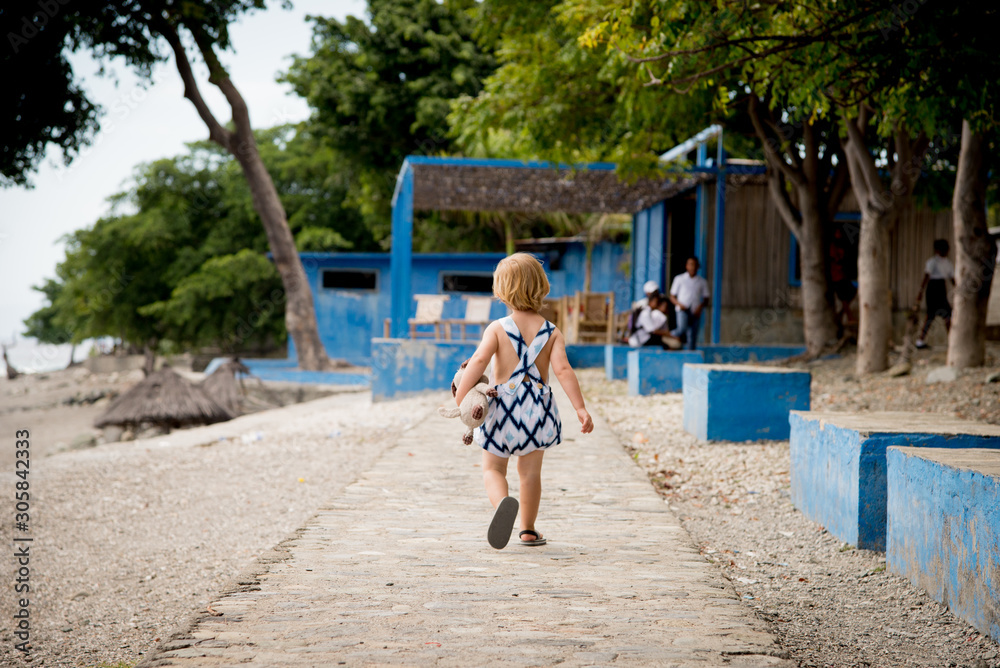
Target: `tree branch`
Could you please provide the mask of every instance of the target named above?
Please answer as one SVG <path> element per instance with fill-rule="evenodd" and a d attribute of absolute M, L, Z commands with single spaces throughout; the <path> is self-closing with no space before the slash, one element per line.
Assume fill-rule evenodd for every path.
<path fill-rule="evenodd" d="M 768 186 L 773 201 L 783 221 L 796 238 L 800 240 L 801 230 L 801 217 L 793 206 L 787 189 L 783 175 L 779 172 L 775 173 L 772 168 L 772 173 L 767 176 Z"/>
<path fill-rule="evenodd" d="M 817 184 L 819 180 L 819 162 L 818 153 L 819 149 L 817 140 L 815 134 L 815 129 L 811 123 L 803 122 L 803 141 L 805 152 L 804 162 L 802 164 L 803 172 L 807 181 L 812 184 Z"/>
<path fill-rule="evenodd" d="M 826 204 L 827 208 L 828 218 L 832 220 L 836 215 L 844 198 L 846 195 L 850 186 L 849 170 L 846 163 L 847 159 L 843 152 L 839 150 L 838 155 L 841 158 L 834 170 L 829 189 Z"/>
<path fill-rule="evenodd" d="M 848 137 L 845 147 L 852 179 L 855 189 L 862 188 L 864 197 L 871 204 L 875 204 L 872 200 L 873 195 L 881 190 L 881 181 L 864 137 L 864 132 L 867 128 L 870 117 L 870 108 L 865 105 L 861 105 L 858 117 L 856 122 L 845 115 L 845 125 Z M 860 201 L 859 205 L 866 205 Z"/>
<path fill-rule="evenodd" d="M 817 42 L 827 40 L 834 36 L 836 32 L 860 20 L 873 13 L 874 9 L 868 9 L 856 15 L 850 16 L 839 23 L 812 34 L 798 35 L 782 35 L 778 34 L 754 35 L 737 39 L 724 40 L 700 47 L 668 51 L 654 56 L 640 57 L 631 55 L 612 41 L 612 46 L 623 54 L 630 61 L 634 63 L 653 62 L 680 56 L 695 55 L 716 50 L 763 42 L 777 42 L 785 44 L 760 53 L 760 57 L 804 46 L 808 46 Z M 874 34 L 874 30 L 861 32 L 861 35 Z M 729 30 L 720 32 L 729 33 Z"/>
<path fill-rule="evenodd" d="M 749 115 L 759 138 L 761 140 L 768 163 L 774 168 L 779 170 L 788 180 L 797 185 L 801 185 L 805 182 L 801 171 L 797 169 L 797 165 L 791 167 L 775 149 L 765 127 L 761 106 L 762 102 L 756 94 L 752 94 L 749 101 Z"/>
<path fill-rule="evenodd" d="M 189 60 L 176 28 L 167 21 L 157 21 L 153 24 L 155 29 L 162 34 L 170 45 L 175 55 L 176 65 L 184 84 L 184 96 L 191 100 L 199 115 L 205 123 L 209 130 L 209 139 L 228 150 L 232 148 L 233 133 L 228 130 L 215 118 L 210 109 L 202 97 Z"/>
<path fill-rule="evenodd" d="M 241 142 L 254 141 L 250 122 L 248 106 L 231 80 L 226 70 L 215 53 L 212 43 L 199 26 L 188 26 L 209 69 L 209 81 L 219 88 L 224 95 L 232 110 L 232 119 L 238 136 Z"/>

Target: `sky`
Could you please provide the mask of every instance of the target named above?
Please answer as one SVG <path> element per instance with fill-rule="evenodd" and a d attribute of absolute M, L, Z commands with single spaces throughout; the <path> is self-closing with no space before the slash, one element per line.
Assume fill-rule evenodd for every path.
<path fill-rule="evenodd" d="M 153 70 L 152 82 L 141 80 L 121 64 L 111 61 L 118 80 L 97 75 L 97 63 L 87 54 L 74 54 L 72 64 L 90 97 L 105 108 L 102 127 L 92 143 L 68 167 L 63 165 L 58 150 L 51 150 L 32 179 L 34 189 L 12 188 L 0 190 L 0 341 L 9 343 L 24 331 L 23 320 L 43 305 L 43 295 L 30 288 L 55 275 L 55 265 L 64 258 L 63 235 L 91 225 L 110 209 L 106 198 L 126 188 L 137 165 L 184 152 L 184 143 L 207 139 L 209 133 L 189 100 L 183 97 L 183 86 L 172 59 Z M 275 82 L 276 75 L 288 68 L 292 55 L 309 55 L 312 23 L 305 21 L 308 14 L 344 19 L 348 14 L 365 18 L 365 0 L 294 0 L 293 10 L 284 10 L 274 1 L 271 9 L 246 16 L 230 30 L 233 48 L 220 56 L 249 106 L 253 127 L 259 128 L 306 119 L 310 110 L 302 99 L 292 94 L 288 85 Z M 207 71 L 203 66 L 197 70 L 201 91 L 219 120 L 226 123 L 232 117 L 221 93 L 207 81 Z"/>

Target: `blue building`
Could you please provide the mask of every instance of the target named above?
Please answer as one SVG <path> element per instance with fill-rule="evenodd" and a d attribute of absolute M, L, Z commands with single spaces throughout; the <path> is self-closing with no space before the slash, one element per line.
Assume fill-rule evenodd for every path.
<path fill-rule="evenodd" d="M 301 258 L 313 296 L 320 336 L 329 355 L 360 366 L 369 366 L 371 362 L 371 338 L 383 337 L 383 323 L 391 314 L 391 269 L 389 253 L 302 253 Z M 445 305 L 443 317 L 461 319 L 464 315 L 465 304 L 464 295 L 492 295 L 492 270 L 505 255 L 501 253 L 413 254 L 410 278 L 411 294 L 445 294 L 450 296 Z M 583 289 L 586 258 L 584 242 L 571 239 L 540 239 L 527 241 L 518 245 L 542 259 L 551 284 L 550 297 L 559 298 Z M 622 268 L 629 254 L 622 246 L 607 241 L 594 245 L 591 260 L 591 292 L 616 292 L 616 304 L 628 304 L 628 279 Z M 491 313 L 493 319 L 507 315 L 502 303 L 494 302 Z M 409 318 L 416 314 L 416 301 L 411 298 Z M 295 359 L 294 343 L 289 339 L 289 359 Z"/>

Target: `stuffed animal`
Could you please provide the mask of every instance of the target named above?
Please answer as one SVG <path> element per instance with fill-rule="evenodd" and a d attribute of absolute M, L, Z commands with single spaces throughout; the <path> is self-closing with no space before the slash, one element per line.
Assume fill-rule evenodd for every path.
<path fill-rule="evenodd" d="M 463 438 L 463 443 L 467 445 L 472 444 L 474 429 L 482 425 L 485 421 L 488 410 L 488 398 L 497 396 L 497 391 L 488 385 L 488 379 L 486 375 L 482 375 L 478 381 L 464 398 L 460 406 L 441 406 L 438 410 L 439 414 L 447 418 L 459 417 L 461 421 L 468 429 Z M 451 387 L 453 397 L 455 397 L 469 360 L 465 360 L 455 375 Z"/>

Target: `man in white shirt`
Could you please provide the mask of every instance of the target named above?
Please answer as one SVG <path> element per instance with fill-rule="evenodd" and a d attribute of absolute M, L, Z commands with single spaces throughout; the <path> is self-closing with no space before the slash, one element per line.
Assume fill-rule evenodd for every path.
<path fill-rule="evenodd" d="M 686 272 L 675 277 L 672 283 L 670 291 L 670 301 L 675 307 L 677 319 L 677 328 L 670 333 L 685 342 L 687 349 L 695 350 L 701 313 L 708 303 L 710 295 L 707 282 L 703 277 L 697 275 L 700 265 L 698 258 L 693 256 L 686 261 Z"/>

